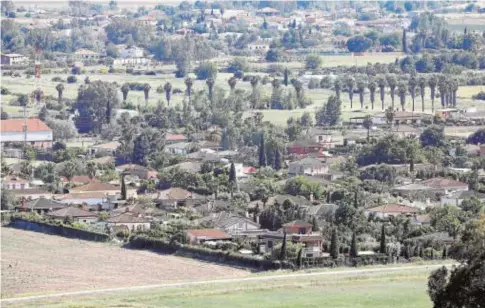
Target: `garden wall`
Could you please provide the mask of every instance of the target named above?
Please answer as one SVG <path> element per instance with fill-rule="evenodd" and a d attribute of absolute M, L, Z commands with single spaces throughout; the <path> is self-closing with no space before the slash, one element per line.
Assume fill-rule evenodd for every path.
<path fill-rule="evenodd" d="M 110 237 L 106 234 L 93 232 L 74 228 L 63 226 L 52 225 L 45 223 L 30 221 L 22 219 L 17 218 L 13 218 L 8 226 L 19 229 L 27 230 L 44 233 L 62 236 L 70 238 L 74 238 L 92 241 L 103 242 L 108 241 Z"/>

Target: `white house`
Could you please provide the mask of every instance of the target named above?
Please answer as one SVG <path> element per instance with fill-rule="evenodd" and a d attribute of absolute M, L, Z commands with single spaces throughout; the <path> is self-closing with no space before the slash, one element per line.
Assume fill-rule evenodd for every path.
<path fill-rule="evenodd" d="M 134 46 L 129 46 L 121 50 L 120 55 L 120 57 L 124 59 L 129 58 L 142 58 L 144 55 L 144 50 L 141 48 Z"/>
<path fill-rule="evenodd" d="M 179 142 L 177 143 L 166 145 L 164 151 L 170 154 L 175 155 L 186 155 L 188 154 L 191 147 L 191 143 L 189 142 Z"/>
<path fill-rule="evenodd" d="M 17 54 L 11 53 L 9 54 L 1 54 L 1 64 L 7 65 L 11 65 L 22 64 L 28 63 L 29 59 L 29 58 L 20 54 Z"/>
<path fill-rule="evenodd" d="M 259 51 L 266 52 L 269 50 L 270 44 L 267 42 L 260 40 L 253 42 L 248 44 L 247 47 L 249 51 Z"/>
<path fill-rule="evenodd" d="M 2 181 L 2 188 L 4 189 L 11 190 L 30 189 L 30 185 L 28 181 L 23 179 L 16 176 L 6 176 Z"/>
<path fill-rule="evenodd" d="M 314 158 L 307 157 L 300 160 L 289 163 L 289 169 L 288 173 L 291 175 L 322 175 L 328 173 L 329 168 L 326 164 L 319 160 Z"/>
<path fill-rule="evenodd" d="M 474 197 L 478 199 L 482 202 L 485 202 L 485 194 L 474 191 L 456 191 L 456 192 L 443 196 L 440 201 L 441 205 L 451 205 L 460 206 L 463 201 L 464 200 L 469 198 Z"/>
<path fill-rule="evenodd" d="M 364 214 L 367 216 L 373 215 L 382 219 L 385 218 L 389 218 L 390 216 L 409 215 L 413 215 L 418 213 L 419 209 L 412 207 L 404 205 L 396 204 L 385 204 L 377 207 L 369 208 L 364 210 Z"/>
<path fill-rule="evenodd" d="M 141 214 L 129 212 L 125 212 L 115 216 L 114 216 L 106 220 L 106 224 L 110 227 L 114 227 L 123 226 L 127 228 L 132 231 L 139 230 L 150 230 L 150 221 L 146 218 L 141 215 Z"/>
<path fill-rule="evenodd" d="M 32 146 L 45 149 L 52 147 L 53 137 L 52 130 L 43 122 L 37 118 L 33 118 L 26 121 L 22 119 L 1 120 L 1 140 L 2 146 L 10 142 L 25 142 L 25 121 L 27 125 L 27 135 L 26 141 Z"/>

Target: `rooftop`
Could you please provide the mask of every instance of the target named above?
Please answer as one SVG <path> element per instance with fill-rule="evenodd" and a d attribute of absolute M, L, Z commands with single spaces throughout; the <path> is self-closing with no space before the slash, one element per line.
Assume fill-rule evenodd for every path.
<path fill-rule="evenodd" d="M 24 205 L 26 206 L 22 206 L 20 207 L 27 208 L 32 210 L 41 209 L 59 209 L 64 208 L 67 206 L 65 204 L 49 199 L 47 199 L 42 197 L 35 200 L 29 202 Z"/>
<path fill-rule="evenodd" d="M 24 133 L 24 119 L 11 119 L 9 120 L 1 120 L 1 133 Z M 37 118 L 27 119 L 27 132 L 50 132 L 52 131 L 44 122 Z"/>
<path fill-rule="evenodd" d="M 307 157 L 300 160 L 292 162 L 289 164 L 294 164 L 302 166 L 306 166 L 310 167 L 317 166 L 324 166 L 325 164 L 321 161 L 317 159 L 309 157 Z"/>
<path fill-rule="evenodd" d="M 216 229 L 191 229 L 186 231 L 190 236 L 193 236 L 198 238 L 217 239 L 227 239 L 231 238 L 231 236 L 224 232 L 220 230 Z"/>
<path fill-rule="evenodd" d="M 396 204 L 385 204 L 383 205 L 366 209 L 366 211 L 378 213 L 387 213 L 398 214 L 415 213 L 419 212 L 419 209 L 412 207 L 404 205 Z"/>
<path fill-rule="evenodd" d="M 149 223 L 150 221 L 146 218 L 137 213 L 127 212 L 125 212 L 118 215 L 105 220 L 106 222 L 111 223 Z"/>
<path fill-rule="evenodd" d="M 458 187 L 463 188 L 467 188 L 468 184 L 458 181 L 451 179 L 440 177 L 436 177 L 438 178 L 433 178 L 420 182 L 419 184 L 429 187 L 434 188 L 445 188 L 443 189 L 450 188 L 454 188 Z"/>
<path fill-rule="evenodd" d="M 47 214 L 48 216 L 59 217 L 97 217 L 97 214 L 72 206 L 71 207 L 63 208 L 52 212 Z"/>
<path fill-rule="evenodd" d="M 80 186 L 72 188 L 70 191 L 71 193 L 88 192 L 99 192 L 114 191 L 118 191 L 121 189 L 120 188 L 114 185 L 108 183 L 96 182 L 92 182 L 85 185 Z"/>
<path fill-rule="evenodd" d="M 162 200 L 175 200 L 194 199 L 199 199 L 204 197 L 200 195 L 186 190 L 182 188 L 176 187 L 173 188 L 170 188 L 159 192 L 158 195 L 157 199 Z"/>

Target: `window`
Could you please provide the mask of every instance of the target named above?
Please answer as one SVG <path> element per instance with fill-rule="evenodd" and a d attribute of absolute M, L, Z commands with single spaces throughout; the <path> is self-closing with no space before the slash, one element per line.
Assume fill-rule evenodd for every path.
<path fill-rule="evenodd" d="M 272 249 L 273 247 L 273 241 L 268 241 L 267 244 L 268 249 Z"/>
<path fill-rule="evenodd" d="M 306 233 L 306 229 L 304 228 L 299 228 L 299 234 L 305 234 Z"/>

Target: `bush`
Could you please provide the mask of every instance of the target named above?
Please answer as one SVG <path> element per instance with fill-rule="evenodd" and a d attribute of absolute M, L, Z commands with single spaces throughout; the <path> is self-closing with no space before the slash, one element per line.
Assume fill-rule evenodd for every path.
<path fill-rule="evenodd" d="M 477 94 L 472 96 L 473 99 L 476 100 L 485 100 L 485 92 L 483 91 L 481 91 Z"/>
<path fill-rule="evenodd" d="M 11 93 L 7 88 L 3 87 L 1 87 L 1 89 L 0 93 L 3 95 L 7 95 Z"/>
<path fill-rule="evenodd" d="M 77 81 L 77 77 L 72 75 L 67 78 L 67 83 L 72 84 L 72 83 L 76 83 Z"/>
<path fill-rule="evenodd" d="M 197 79 L 201 80 L 205 80 L 206 79 L 211 78 L 215 80 L 217 75 L 218 70 L 216 65 L 214 63 L 206 62 L 207 63 L 202 63 L 197 69 L 196 67 L 195 73 L 197 77 Z"/>
<path fill-rule="evenodd" d="M 155 71 L 147 71 L 146 70 L 145 75 L 156 76 L 157 75 Z"/>
<path fill-rule="evenodd" d="M 305 60 L 305 65 L 306 69 L 314 70 L 319 68 L 321 66 L 322 62 L 322 60 L 320 56 L 316 55 L 308 55 Z"/>
<path fill-rule="evenodd" d="M 308 88 L 311 89 L 319 88 L 320 86 L 320 81 L 316 78 L 311 78 L 308 84 Z"/>
<path fill-rule="evenodd" d="M 54 82 L 65 82 L 65 80 L 58 76 L 56 76 L 52 78 L 51 81 Z"/>
<path fill-rule="evenodd" d="M 81 74 L 82 70 L 81 67 L 77 66 L 73 66 L 75 67 L 72 67 L 71 71 L 72 75 L 77 75 Z"/>
<path fill-rule="evenodd" d="M 227 69 L 228 72 L 233 73 L 237 73 L 235 72 L 240 71 L 244 72 L 248 70 L 248 64 L 246 59 L 244 58 L 242 58 L 236 57 L 229 65 Z"/>
<path fill-rule="evenodd" d="M 396 50 L 396 48 L 392 46 L 388 45 L 384 46 L 383 46 L 381 50 L 383 52 L 395 52 Z"/>
<path fill-rule="evenodd" d="M 244 76 L 244 72 L 242 71 L 237 71 L 234 73 L 234 77 L 240 79 L 242 79 Z"/>
<path fill-rule="evenodd" d="M 179 88 L 175 88 L 172 90 L 172 94 L 178 94 L 183 93 L 185 92 L 181 89 Z"/>

